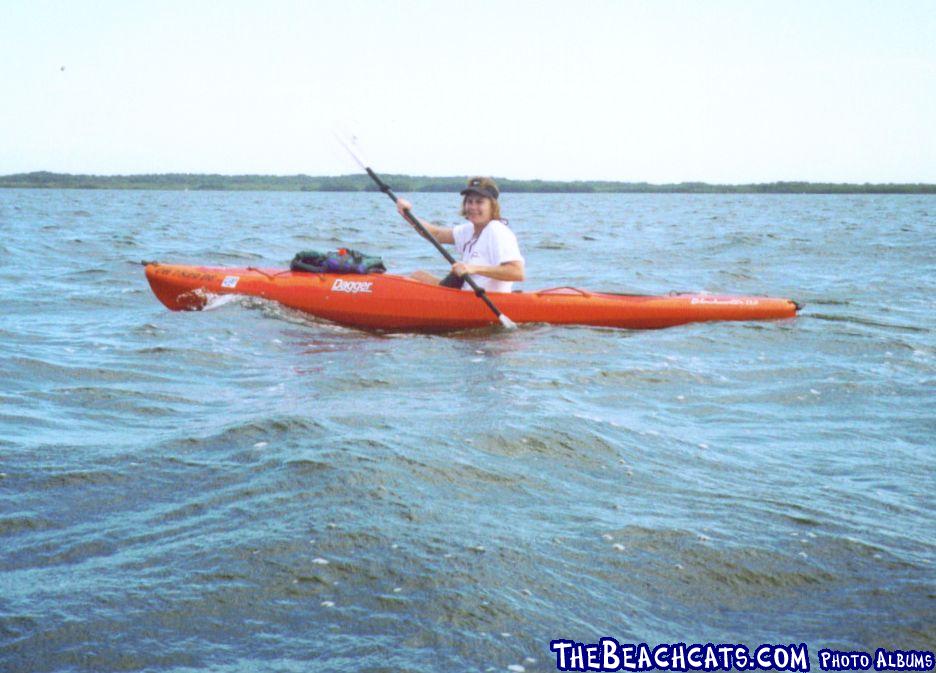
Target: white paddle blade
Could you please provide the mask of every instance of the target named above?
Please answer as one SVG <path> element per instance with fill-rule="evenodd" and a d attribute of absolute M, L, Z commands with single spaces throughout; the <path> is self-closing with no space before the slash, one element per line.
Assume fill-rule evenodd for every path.
<path fill-rule="evenodd" d="M 335 128 L 332 133 L 336 139 L 351 155 L 359 166 L 366 171 L 370 164 L 367 161 L 359 143 L 358 137 L 352 132 L 345 129 Z"/>
<path fill-rule="evenodd" d="M 499 319 L 503 327 L 508 330 L 516 330 L 518 325 L 514 322 L 504 314 L 500 314 Z"/>

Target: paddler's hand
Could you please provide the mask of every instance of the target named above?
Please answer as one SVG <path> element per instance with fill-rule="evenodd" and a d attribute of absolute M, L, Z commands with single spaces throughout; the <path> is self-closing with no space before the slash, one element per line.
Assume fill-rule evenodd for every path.
<path fill-rule="evenodd" d="M 453 229 L 438 226 L 417 217 L 411 213 L 412 205 L 408 200 L 402 198 L 398 198 L 396 203 L 397 209 L 401 216 L 421 235 L 429 239 L 434 239 L 439 243 L 443 243 L 454 244 L 454 240 Z M 426 232 L 421 231 L 414 221 L 418 222 Z M 409 218 L 403 211 L 409 211 Z"/>
<path fill-rule="evenodd" d="M 412 204 L 407 200 L 402 198 L 398 198 L 396 203 L 397 209 L 400 215 L 405 217 L 404 210 L 412 210 Z"/>
<path fill-rule="evenodd" d="M 467 274 L 471 274 L 475 273 L 475 268 L 471 265 L 466 264 L 462 262 L 457 262 L 453 264 L 451 269 L 452 273 L 459 277 L 461 277 Z"/>

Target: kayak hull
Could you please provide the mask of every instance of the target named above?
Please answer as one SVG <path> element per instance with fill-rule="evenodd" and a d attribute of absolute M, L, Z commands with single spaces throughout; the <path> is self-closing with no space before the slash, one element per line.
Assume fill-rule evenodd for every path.
<path fill-rule="evenodd" d="M 261 297 L 336 323 L 363 329 L 387 331 L 439 332 L 486 327 L 500 323 L 488 307 L 470 292 L 421 283 L 409 278 L 388 274 L 321 274 L 278 269 L 228 268 L 147 263 L 144 271 L 155 296 L 171 310 L 201 310 L 212 296 L 231 294 Z M 798 307 L 792 300 L 764 297 L 677 293 L 659 296 L 629 295 L 593 292 L 563 286 L 534 292 L 490 293 L 490 298 L 503 313 L 516 323 L 542 323 L 640 329 L 663 328 L 692 322 L 765 320 L 795 317 Z"/>

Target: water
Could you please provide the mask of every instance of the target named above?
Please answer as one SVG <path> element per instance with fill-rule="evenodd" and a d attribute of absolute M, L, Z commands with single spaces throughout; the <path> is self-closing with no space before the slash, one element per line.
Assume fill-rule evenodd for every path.
<path fill-rule="evenodd" d="M 934 523 L 934 323 L 936 198 L 930 196 L 504 195 L 504 209 L 528 258 L 528 289 L 564 285 L 629 292 L 705 290 L 793 297 L 808 306 L 800 318 L 782 322 L 702 324 L 651 332 L 526 326 L 513 333 L 482 331 L 449 336 L 375 335 L 333 326 L 256 299 L 239 299 L 202 313 L 170 313 L 149 293 L 140 259 L 232 265 L 283 265 L 299 250 L 348 246 L 380 254 L 392 270 L 446 270 L 430 246 L 414 235 L 381 194 L 0 191 L 0 671 L 312 671 L 556 670 L 550 639 L 672 642 L 807 643 L 814 658 L 818 649 L 936 648 L 936 527 Z M 452 223 L 458 203 L 455 194 L 412 194 L 419 215 Z"/>

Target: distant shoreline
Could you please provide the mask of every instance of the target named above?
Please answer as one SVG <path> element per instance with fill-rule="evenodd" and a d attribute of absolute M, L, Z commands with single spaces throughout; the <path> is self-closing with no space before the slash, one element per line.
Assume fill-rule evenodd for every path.
<path fill-rule="evenodd" d="M 367 175 L 319 176 L 296 175 L 288 176 L 195 174 L 158 174 L 105 176 L 63 174 L 43 171 L 0 176 L 0 188 L 63 189 L 128 189 L 182 191 L 293 191 L 320 192 L 369 192 L 378 191 Z M 936 184 L 875 184 L 780 182 L 753 184 L 712 184 L 700 182 L 657 184 L 642 182 L 516 180 L 496 178 L 503 192 L 522 193 L 672 193 L 695 194 L 707 193 L 752 194 L 936 194 Z M 435 177 L 400 175 L 385 175 L 384 180 L 398 192 L 459 192 L 465 184 L 465 177 Z"/>

